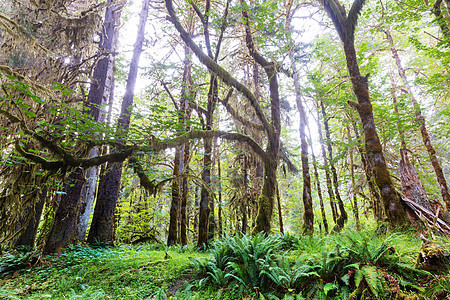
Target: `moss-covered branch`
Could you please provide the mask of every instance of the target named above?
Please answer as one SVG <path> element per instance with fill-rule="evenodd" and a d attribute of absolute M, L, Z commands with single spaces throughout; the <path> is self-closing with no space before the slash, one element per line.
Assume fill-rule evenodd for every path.
<path fill-rule="evenodd" d="M 173 148 L 179 145 L 183 144 L 192 139 L 209 138 L 221 138 L 232 141 L 236 141 L 240 142 L 245 143 L 258 155 L 263 158 L 265 158 L 267 154 L 266 153 L 257 142 L 250 137 L 246 135 L 238 133 L 233 133 L 221 131 L 211 130 L 193 130 L 185 133 L 173 139 L 165 141 L 155 142 L 153 150 L 159 151 L 170 148 Z"/>
<path fill-rule="evenodd" d="M 271 126 L 253 93 L 244 85 L 232 76 L 199 48 L 192 39 L 188 33 L 181 24 L 176 15 L 174 10 L 172 0 L 165 0 L 166 5 L 170 18 L 170 20 L 174 25 L 183 40 L 191 49 L 198 58 L 202 64 L 204 64 L 210 71 L 218 76 L 223 82 L 241 92 L 249 101 L 251 105 L 255 110 L 257 116 L 260 120 L 264 127 L 269 133 Z"/>

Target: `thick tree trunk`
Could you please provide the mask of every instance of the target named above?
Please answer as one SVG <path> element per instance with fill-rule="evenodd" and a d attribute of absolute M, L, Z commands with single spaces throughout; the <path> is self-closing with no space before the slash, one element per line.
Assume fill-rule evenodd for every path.
<path fill-rule="evenodd" d="M 394 58 L 397 66 L 398 72 L 404 84 L 409 95 L 414 108 L 415 112 L 416 121 L 419 127 L 425 147 L 429 155 L 431 163 L 435 171 L 436 176 L 440 189 L 442 198 L 445 204 L 446 204 L 447 210 L 450 209 L 450 195 L 447 183 L 441 166 L 437 158 L 435 149 L 430 139 L 427 128 L 426 129 L 425 119 L 421 112 L 421 109 L 419 104 L 415 98 L 411 87 L 408 82 L 405 71 L 401 63 L 401 61 L 396 48 L 394 47 L 394 43 L 389 31 L 385 31 L 389 43 L 391 47 L 391 51 Z"/>
<path fill-rule="evenodd" d="M 203 248 L 203 246 L 207 244 L 208 240 L 209 219 L 210 209 L 209 203 L 210 201 L 210 194 L 206 187 L 202 186 L 201 190 L 201 194 L 199 208 L 198 236 L 197 245 L 198 248 Z M 210 169 L 212 164 L 211 155 L 207 155 L 206 153 L 211 153 L 212 149 L 211 140 L 209 139 L 204 139 L 204 150 L 205 152 L 203 161 L 204 169 L 202 175 L 203 184 L 209 186 L 211 182 L 210 178 Z"/>
<path fill-rule="evenodd" d="M 85 176 L 87 180 L 83 187 L 81 195 L 80 205 L 80 209 L 78 219 L 77 239 L 81 242 L 84 242 L 88 225 L 92 211 L 96 193 L 98 178 L 98 167 L 92 167 L 86 171 L 86 175 Z M 97 146 L 90 151 L 90 157 L 100 156 Z"/>
<path fill-rule="evenodd" d="M 71 172 L 66 181 L 67 182 L 64 189 L 66 193 L 61 195 L 60 199 L 51 228 L 46 241 L 43 252 L 48 253 L 59 251 L 67 247 L 67 245 L 75 243 L 77 240 L 77 212 L 79 211 L 80 199 L 82 188 L 86 180 L 82 168 L 78 168 Z"/>
<path fill-rule="evenodd" d="M 354 45 L 354 34 L 357 21 L 360 13 L 364 4 L 364 1 L 355 0 L 347 16 L 345 9 L 339 2 L 339 0 L 324 0 L 324 8 L 330 16 L 343 43 L 348 72 L 352 83 L 353 90 L 359 103 L 347 102 L 358 111 L 364 129 L 365 147 L 369 163 L 372 168 L 376 183 L 379 188 L 384 207 L 390 224 L 394 227 L 402 227 L 409 224 L 404 208 L 402 206 L 399 195 L 395 189 L 382 151 L 382 147 L 377 133 L 373 115 L 373 109 L 371 103 L 369 94 L 367 77 L 361 76 Z"/>
<path fill-rule="evenodd" d="M 409 223 L 401 203 L 400 198 L 394 186 L 382 151 L 382 147 L 377 133 L 373 115 L 373 110 L 369 95 L 367 78 L 361 76 L 358 65 L 354 46 L 354 42 L 353 38 L 344 41 L 344 50 L 347 62 L 347 66 L 352 83 L 353 89 L 358 101 L 358 105 L 354 105 L 357 109 L 364 129 L 365 145 L 368 161 L 372 168 L 376 183 L 379 188 L 384 207 L 389 221 L 394 227 L 402 227 Z"/>
<path fill-rule="evenodd" d="M 103 185 L 100 181 L 100 186 L 91 227 L 88 237 L 88 242 L 98 242 L 104 244 L 113 244 L 114 238 L 114 219 L 115 211 L 120 189 L 120 184 L 122 172 L 122 163 L 116 163 L 103 176 Z M 126 134 L 126 131 L 129 127 L 130 122 L 131 110 L 133 104 L 134 92 L 138 72 L 139 62 L 144 40 L 145 26 L 148 14 L 149 0 L 144 0 L 142 6 L 138 28 L 136 41 L 135 43 L 126 86 L 125 94 L 123 98 L 121 111 L 118 122 L 118 127 L 122 134 Z"/>
<path fill-rule="evenodd" d="M 122 173 L 122 163 L 115 163 L 110 167 L 100 179 L 97 197 L 97 201 L 95 206 L 93 218 L 87 240 L 88 243 L 98 243 L 104 245 L 113 245 L 115 235 L 114 234 L 114 222 L 116 206 L 120 191 L 120 181 Z"/>
<path fill-rule="evenodd" d="M 87 113 L 92 116 L 93 120 L 99 121 L 102 117 L 103 106 L 107 101 L 111 85 L 111 81 L 113 66 L 113 51 L 117 42 L 117 36 L 115 32 L 121 10 L 115 5 L 110 5 L 106 8 L 105 19 L 103 26 L 104 38 L 102 43 L 100 49 L 109 53 L 108 55 L 99 60 L 94 70 L 92 84 L 89 91 L 88 100 L 89 100 Z M 80 226 L 78 220 L 81 206 L 86 207 L 86 203 L 81 203 L 83 185 L 78 184 L 85 181 L 83 170 L 77 170 L 69 175 L 68 182 L 76 182 L 75 186 L 80 190 L 66 185 L 65 193 L 61 198 L 61 202 L 56 210 L 53 224 L 51 228 L 46 246 L 44 248 L 44 252 L 50 252 L 55 251 L 60 248 L 64 248 L 69 244 L 74 242 L 72 229 L 77 231 L 75 235 L 78 239 L 78 227 L 83 226 L 85 232 L 85 223 L 87 229 L 87 223 L 83 221 Z M 66 204 L 70 207 L 68 210 L 64 207 Z M 108 3 L 112 4 L 114 1 L 108 0 Z"/>

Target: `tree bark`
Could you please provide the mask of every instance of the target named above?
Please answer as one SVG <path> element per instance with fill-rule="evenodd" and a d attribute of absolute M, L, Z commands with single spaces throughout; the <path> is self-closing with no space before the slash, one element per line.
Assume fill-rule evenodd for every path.
<path fill-rule="evenodd" d="M 45 253 L 50 253 L 60 251 L 67 247 L 67 245 L 75 243 L 77 240 L 77 213 L 79 210 L 80 200 L 82 188 L 85 182 L 85 177 L 81 168 L 76 169 L 70 173 L 66 181 L 67 182 L 64 188 L 65 194 L 61 195 L 51 229 L 48 235 L 43 251 Z"/>
<path fill-rule="evenodd" d="M 311 153 L 313 162 L 314 174 L 320 205 L 323 224 L 324 225 L 325 233 L 328 234 L 329 232 L 328 222 L 327 220 L 323 199 L 322 190 L 320 182 L 319 174 L 318 172 L 316 156 L 315 157 L 314 149 L 312 144 L 310 144 Z M 310 141 L 311 139 L 311 133 L 309 127 L 307 123 L 306 127 L 308 130 Z"/>
<path fill-rule="evenodd" d="M 284 234 L 284 226 L 283 222 L 282 213 L 281 202 L 279 189 L 278 182 L 277 183 L 277 188 L 276 193 L 277 199 L 278 215 L 279 223 L 280 233 L 283 234 Z"/>
<path fill-rule="evenodd" d="M 218 155 L 216 156 L 217 158 L 217 165 L 218 179 L 217 177 L 218 183 L 218 236 L 222 238 L 223 232 L 222 210 L 223 203 L 222 202 L 222 188 L 221 183 L 222 185 L 221 178 L 221 165 L 220 152 L 219 147 L 216 148 Z"/>
<path fill-rule="evenodd" d="M 86 175 L 85 176 L 87 180 L 83 187 L 81 195 L 79 216 L 78 214 L 77 237 L 78 241 L 84 242 L 89 221 L 95 199 L 97 187 L 98 177 L 98 167 L 92 167 L 86 171 Z M 100 156 L 97 146 L 90 151 L 90 157 Z"/>
<path fill-rule="evenodd" d="M 88 237 L 88 242 L 98 242 L 102 244 L 107 244 L 112 245 L 114 240 L 114 219 L 115 211 L 120 189 L 120 184 L 122 172 L 122 163 L 115 163 L 102 177 L 104 184 L 100 186 L 90 231 Z M 118 122 L 118 129 L 125 135 L 130 123 L 132 104 L 133 106 L 134 91 L 138 72 L 139 62 L 144 40 L 145 26 L 148 14 L 149 0 L 143 0 L 142 9 L 141 9 L 136 41 L 135 43 L 126 86 L 125 94 L 123 98 L 121 111 Z M 126 143 L 122 139 L 121 143 Z"/>
<path fill-rule="evenodd" d="M 366 153 L 362 145 L 362 140 L 359 132 L 356 125 L 357 125 L 352 117 L 352 124 L 356 139 L 357 145 L 357 149 L 360 155 L 367 183 L 368 183 L 373 208 L 374 218 L 376 221 L 380 221 L 383 219 L 384 213 L 381 201 L 381 198 L 379 190 L 375 182 L 374 175 L 372 169 L 369 165 Z"/>
<path fill-rule="evenodd" d="M 354 33 L 358 16 L 364 4 L 364 0 L 355 0 L 347 16 L 344 7 L 340 4 L 338 0 L 324 0 L 324 8 L 330 16 L 343 43 L 347 66 L 353 89 L 359 103 L 350 102 L 348 103 L 358 111 L 364 130 L 366 152 L 375 177 L 376 184 L 379 188 L 387 216 L 390 223 L 393 227 L 399 228 L 409 224 L 409 221 L 402 206 L 399 195 L 396 191 L 386 163 L 376 128 L 373 115 L 373 108 L 370 99 L 367 76 L 365 77 L 361 76 L 354 45 Z"/>
<path fill-rule="evenodd" d="M 302 232 L 306 235 L 312 235 L 314 230 L 314 215 L 311 191 L 311 181 L 309 169 L 308 154 L 308 146 L 305 129 L 307 126 L 308 120 L 302 100 L 300 80 L 295 61 L 295 47 L 292 47 L 288 54 L 291 62 L 292 70 L 294 74 L 293 76 L 295 96 L 297 107 L 300 117 L 299 131 L 301 143 L 301 160 L 302 166 L 303 188 L 302 198 L 304 207 L 303 224 Z M 291 11 L 292 7 L 292 2 L 289 2 L 286 15 L 285 30 L 286 36 L 289 41 L 289 35 L 293 11 Z"/>
<path fill-rule="evenodd" d="M 188 187 L 188 178 L 183 176 L 182 181 L 182 189 L 180 213 L 181 215 L 180 237 L 182 246 L 187 245 L 187 235 L 188 219 L 187 215 L 188 195 L 189 190 Z M 189 159 L 190 154 L 189 143 L 184 144 L 184 172 L 182 173 L 187 173 L 188 166 L 187 166 Z"/>
<path fill-rule="evenodd" d="M 79 225 L 80 209 L 87 207 L 87 203 L 84 202 L 82 198 L 85 179 L 84 170 L 76 170 L 69 175 L 68 181 L 75 185 L 79 190 L 66 184 L 65 194 L 61 196 L 61 201 L 55 213 L 55 219 L 50 230 L 47 242 L 44 248 L 44 252 L 49 253 L 65 247 L 74 242 L 82 235 L 78 231 L 85 232 L 87 228 L 86 216 Z M 99 121 L 102 116 L 102 109 L 108 98 L 111 85 L 111 78 L 113 67 L 113 51 L 116 45 L 117 37 L 115 33 L 121 9 L 117 10 L 117 5 L 113 5 L 114 1 L 108 0 L 111 5 L 107 7 L 103 27 L 103 31 L 105 35 L 102 43 L 99 47 L 101 51 L 106 51 L 108 55 L 99 60 L 94 70 L 92 83 L 89 91 L 88 98 L 89 102 L 87 106 L 86 111 L 94 120 Z M 69 209 L 64 208 L 67 204 Z M 80 181 L 84 184 L 79 185 Z"/>

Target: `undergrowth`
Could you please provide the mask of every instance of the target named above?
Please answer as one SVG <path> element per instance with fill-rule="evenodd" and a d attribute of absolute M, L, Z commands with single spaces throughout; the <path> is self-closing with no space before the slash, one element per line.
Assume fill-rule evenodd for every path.
<path fill-rule="evenodd" d="M 0 282 L 0 299 L 219 299 L 444 299 L 450 295 L 450 279 L 448 270 L 435 275 L 427 271 L 417 268 L 415 264 L 421 241 L 417 236 L 410 234 L 376 234 L 371 230 L 360 232 L 352 231 L 326 236 L 300 237 L 292 235 L 264 236 L 226 236 L 213 242 L 205 252 L 198 252 L 191 246 L 167 247 L 159 244 L 121 245 L 114 248 L 92 248 L 85 245 L 73 245 L 61 254 L 41 258 L 35 265 L 29 263 L 35 254 L 29 249 L 6 253 L 0 260 L 0 268 L 3 278 Z M 448 250 L 448 241 L 442 243 Z"/>

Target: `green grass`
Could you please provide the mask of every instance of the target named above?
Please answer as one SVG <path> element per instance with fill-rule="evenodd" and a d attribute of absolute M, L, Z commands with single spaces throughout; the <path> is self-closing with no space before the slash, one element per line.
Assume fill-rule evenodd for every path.
<path fill-rule="evenodd" d="M 9 276 L 0 282 L 0 298 L 13 299 L 130 299 L 150 299 L 162 289 L 167 293 L 174 292 L 182 286 L 181 282 L 186 275 L 185 270 L 189 265 L 190 257 L 199 257 L 207 254 L 190 252 L 186 253 L 181 253 L 177 251 L 168 251 L 169 258 L 165 259 L 166 253 L 162 250 L 153 250 L 149 247 L 131 247 L 123 245 L 112 249 L 92 249 L 79 247 L 59 257 L 47 257 L 43 259 L 43 265 L 36 268 L 30 268 Z"/>
<path fill-rule="evenodd" d="M 171 247 L 168 251 L 164 246 L 147 244 L 133 246 L 121 244 L 114 248 L 102 248 L 94 249 L 80 245 L 73 246 L 61 255 L 43 257 L 36 266 L 14 271 L 15 266 L 23 266 L 27 253 L 16 253 L 16 261 L 12 255 L 6 255 L 0 258 L 0 274 L 7 274 L 0 281 L 0 299 L 326 299 L 398 299 L 437 299 L 450 294 L 449 271 L 433 275 L 427 272 L 416 269 L 414 265 L 421 242 L 417 236 L 411 233 L 377 234 L 372 230 L 366 230 L 360 233 L 348 230 L 342 233 L 325 236 L 304 237 L 298 236 L 272 236 L 266 239 L 262 236 L 226 237 L 213 243 L 208 252 L 197 252 L 188 247 Z M 446 250 L 449 243 L 445 239 Z"/>

